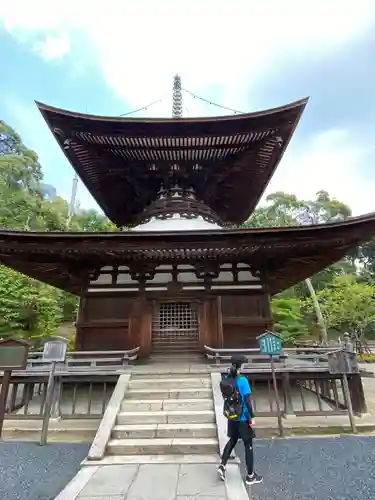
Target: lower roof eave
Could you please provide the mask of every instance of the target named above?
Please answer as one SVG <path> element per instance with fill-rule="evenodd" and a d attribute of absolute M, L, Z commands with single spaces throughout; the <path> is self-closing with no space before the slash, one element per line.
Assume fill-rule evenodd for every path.
<path fill-rule="evenodd" d="M 152 262 L 157 263 L 178 263 L 211 260 L 226 262 L 244 261 L 263 271 L 271 294 L 277 293 L 311 276 L 340 259 L 351 249 L 363 242 L 372 238 L 375 233 L 375 213 L 349 219 L 344 222 L 313 226 L 281 228 L 226 230 L 183 232 L 165 234 L 124 232 L 120 233 L 42 233 L 10 231 L 6 230 L 0 231 L 0 259 L 3 264 L 38 280 L 79 295 L 87 282 L 88 275 L 102 266 L 111 264 Z"/>

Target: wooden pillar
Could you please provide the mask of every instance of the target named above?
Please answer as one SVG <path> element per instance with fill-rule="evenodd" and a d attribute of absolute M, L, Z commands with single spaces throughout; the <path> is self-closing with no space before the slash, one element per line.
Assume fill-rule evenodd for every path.
<path fill-rule="evenodd" d="M 271 297 L 269 289 L 269 273 L 267 267 L 260 272 L 261 283 L 262 283 L 264 294 L 264 300 L 262 314 L 267 319 L 265 327 L 267 329 L 273 329 L 274 324 L 271 307 Z"/>
<path fill-rule="evenodd" d="M 133 347 L 140 347 L 140 357 L 144 358 L 149 356 L 151 352 L 152 340 L 152 302 L 146 299 L 145 295 L 143 294 L 136 298 L 129 319 L 129 330 L 131 342 Z"/>
<path fill-rule="evenodd" d="M 82 289 L 79 301 L 77 315 L 75 325 L 76 334 L 75 339 L 75 350 L 84 350 L 84 329 L 80 325 L 85 319 L 86 296 L 84 293 L 84 289 Z"/>
<path fill-rule="evenodd" d="M 217 326 L 218 338 L 217 336 L 218 343 L 217 348 L 222 348 L 224 344 L 223 329 L 222 305 L 220 295 L 217 298 L 217 322 L 218 322 Z"/>
<path fill-rule="evenodd" d="M 360 414 L 367 413 L 367 408 L 363 386 L 360 374 L 353 374 L 348 377 L 348 382 L 350 395 L 352 403 L 353 411 L 356 414 Z"/>
<path fill-rule="evenodd" d="M 200 344 L 202 348 L 206 345 L 210 347 L 216 347 L 218 348 L 223 346 L 223 333 L 221 309 L 221 302 L 220 297 L 206 297 L 201 307 L 200 314 Z"/>
<path fill-rule="evenodd" d="M 208 320 L 207 301 L 205 300 L 198 304 L 199 327 L 199 343 L 202 350 L 204 349 L 204 345 L 209 345 L 210 340 L 208 334 L 207 335 L 208 329 Z"/>

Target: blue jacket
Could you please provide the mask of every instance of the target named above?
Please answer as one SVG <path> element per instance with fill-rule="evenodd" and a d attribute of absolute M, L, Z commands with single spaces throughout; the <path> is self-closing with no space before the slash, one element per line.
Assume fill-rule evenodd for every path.
<path fill-rule="evenodd" d="M 247 421 L 251 422 L 251 420 L 254 416 L 253 411 L 250 400 L 250 396 L 252 395 L 252 392 L 250 384 L 248 380 L 245 376 L 241 375 L 237 377 L 236 382 L 237 387 L 242 399 L 243 412 L 239 421 L 243 422 Z"/>

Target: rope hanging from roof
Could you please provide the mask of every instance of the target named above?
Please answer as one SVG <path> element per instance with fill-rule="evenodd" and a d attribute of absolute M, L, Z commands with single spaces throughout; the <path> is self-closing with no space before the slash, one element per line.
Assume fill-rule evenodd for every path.
<path fill-rule="evenodd" d="M 206 103 L 217 107 L 234 113 L 235 114 L 244 114 L 244 112 L 227 107 L 214 102 L 199 96 L 188 90 L 184 88 L 181 88 L 181 90 L 192 96 L 194 98 L 201 100 L 201 101 Z"/>
<path fill-rule="evenodd" d="M 122 117 L 142 111 L 146 110 L 150 107 L 154 105 L 163 101 L 164 99 L 165 98 L 160 98 L 142 107 L 120 115 L 118 116 Z"/>
<path fill-rule="evenodd" d="M 244 112 L 227 107 L 204 98 L 184 88 L 181 87 L 177 89 L 178 96 L 177 100 L 174 93 L 173 105 L 173 109 L 172 113 L 174 117 L 182 117 L 182 100 L 181 91 L 185 92 L 194 98 L 206 103 L 224 110 L 229 111 L 235 114 L 244 114 Z M 163 97 L 152 102 L 142 107 L 120 115 L 122 117 L 128 116 L 135 113 L 146 110 L 152 106 L 165 100 L 165 98 Z M 179 82 L 181 86 L 181 81 L 179 81 Z"/>

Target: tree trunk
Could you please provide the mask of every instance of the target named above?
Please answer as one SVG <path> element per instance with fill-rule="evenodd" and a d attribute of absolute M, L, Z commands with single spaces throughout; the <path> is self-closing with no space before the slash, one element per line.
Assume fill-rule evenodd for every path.
<path fill-rule="evenodd" d="M 314 307 L 318 325 L 320 333 L 320 340 L 322 344 L 327 344 L 328 338 L 326 326 L 320 307 L 314 288 L 310 279 L 308 277 L 305 282 L 310 294 Z"/>

